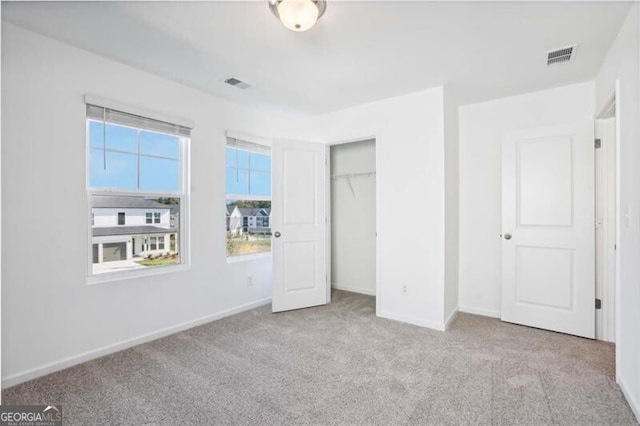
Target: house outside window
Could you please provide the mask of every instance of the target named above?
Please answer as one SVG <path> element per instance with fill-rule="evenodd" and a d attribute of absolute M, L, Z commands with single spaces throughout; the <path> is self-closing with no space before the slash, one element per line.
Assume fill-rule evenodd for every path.
<path fill-rule="evenodd" d="M 271 230 L 270 226 L 271 204 L 271 154 L 269 146 L 236 138 L 228 137 L 226 151 L 226 219 L 227 241 L 226 248 L 228 257 L 271 252 Z"/>
<path fill-rule="evenodd" d="M 188 210 L 187 171 L 190 134 L 190 127 L 153 119 L 94 104 L 87 100 L 87 187 L 92 218 L 89 239 L 90 254 L 89 267 L 90 282 L 124 278 L 177 267 L 184 264 L 188 254 L 188 242 L 185 233 Z"/>

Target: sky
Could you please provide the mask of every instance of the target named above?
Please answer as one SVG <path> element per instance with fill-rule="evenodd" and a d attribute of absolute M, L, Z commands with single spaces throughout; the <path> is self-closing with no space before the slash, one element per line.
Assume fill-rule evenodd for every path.
<path fill-rule="evenodd" d="M 178 192 L 180 188 L 180 137 L 121 126 L 109 123 L 106 124 L 106 135 L 104 122 L 90 120 L 89 125 L 90 155 L 90 187 L 100 188 L 151 191 Z M 226 147 L 226 194 L 234 195 L 271 196 L 271 156 L 232 147 Z"/>
<path fill-rule="evenodd" d="M 102 122 L 90 121 L 89 128 L 90 152 L 90 187 L 100 188 L 174 192 L 180 191 L 180 174 L 179 170 L 180 150 L 179 137 L 141 130 L 138 148 L 138 130 L 130 128 L 107 123 L 105 140 L 104 126 Z M 105 167 L 105 152 L 106 154 L 106 170 Z"/>
<path fill-rule="evenodd" d="M 226 147 L 226 193 L 236 195 L 271 196 L 271 156 L 229 147 Z"/>

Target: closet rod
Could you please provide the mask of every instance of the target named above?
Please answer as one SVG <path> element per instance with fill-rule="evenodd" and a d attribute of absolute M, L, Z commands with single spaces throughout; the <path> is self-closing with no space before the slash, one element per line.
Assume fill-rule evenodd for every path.
<path fill-rule="evenodd" d="M 337 174 L 331 175 L 331 178 L 335 179 L 340 178 L 350 178 L 362 176 L 375 176 L 377 172 L 363 172 L 363 173 L 343 174 Z"/>

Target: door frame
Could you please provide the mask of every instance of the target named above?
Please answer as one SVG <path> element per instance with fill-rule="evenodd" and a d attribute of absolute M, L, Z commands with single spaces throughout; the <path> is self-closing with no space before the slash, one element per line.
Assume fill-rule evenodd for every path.
<path fill-rule="evenodd" d="M 327 227 L 327 257 L 328 261 L 327 274 L 331 278 L 331 269 L 332 249 L 331 232 L 332 228 L 331 205 L 332 192 L 331 181 L 331 164 L 330 147 L 338 145 L 342 145 L 370 140 L 374 140 L 375 152 L 375 187 L 376 203 L 375 212 L 376 216 L 375 220 L 376 238 L 376 259 L 375 288 L 376 316 L 381 310 L 381 302 L 382 298 L 381 285 L 381 261 L 380 261 L 382 241 L 382 235 L 380 223 L 382 201 L 381 180 L 381 162 L 380 143 L 381 139 L 379 135 L 374 134 L 366 136 L 357 137 L 328 142 L 327 169 L 328 182 L 327 185 L 327 216 L 328 220 Z M 331 292 L 331 279 L 329 279 L 328 291 Z"/>
<path fill-rule="evenodd" d="M 600 245 L 596 245 L 596 256 L 602 257 L 602 265 L 606 268 L 613 266 L 614 270 L 613 277 L 605 274 L 600 286 L 603 296 L 601 322 L 602 334 L 599 340 L 615 342 L 615 338 L 618 334 L 618 314 L 619 260 L 617 246 L 619 239 L 620 224 L 619 215 L 620 210 L 619 201 L 620 182 L 619 165 L 620 127 L 619 122 L 619 81 L 617 79 L 614 92 L 595 117 L 594 123 L 601 119 L 614 118 L 615 134 L 613 141 L 614 159 L 614 172 L 615 190 L 613 194 L 606 191 L 602 192 L 607 202 L 603 219 L 609 220 L 607 210 L 613 201 L 614 207 L 615 228 L 607 233 L 613 232 L 616 248 L 612 254 L 606 242 L 603 238 Z M 605 327 L 604 316 L 613 318 L 613 334 L 609 331 L 611 327 Z M 607 313 L 613 312 L 612 317 Z M 605 172 L 609 172 L 606 165 Z M 595 187 L 596 193 L 599 189 Z"/>

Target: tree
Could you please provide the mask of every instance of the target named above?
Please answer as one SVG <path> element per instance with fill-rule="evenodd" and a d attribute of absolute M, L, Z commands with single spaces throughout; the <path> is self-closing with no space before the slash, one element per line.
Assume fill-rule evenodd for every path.
<path fill-rule="evenodd" d="M 241 201 L 236 201 L 229 204 L 233 206 L 235 205 L 239 208 L 271 208 L 271 201 L 257 201 L 239 200 Z"/>
<path fill-rule="evenodd" d="M 178 198 L 168 197 L 161 197 L 156 200 L 160 203 L 170 205 L 175 205 L 179 204 L 179 200 Z"/>

